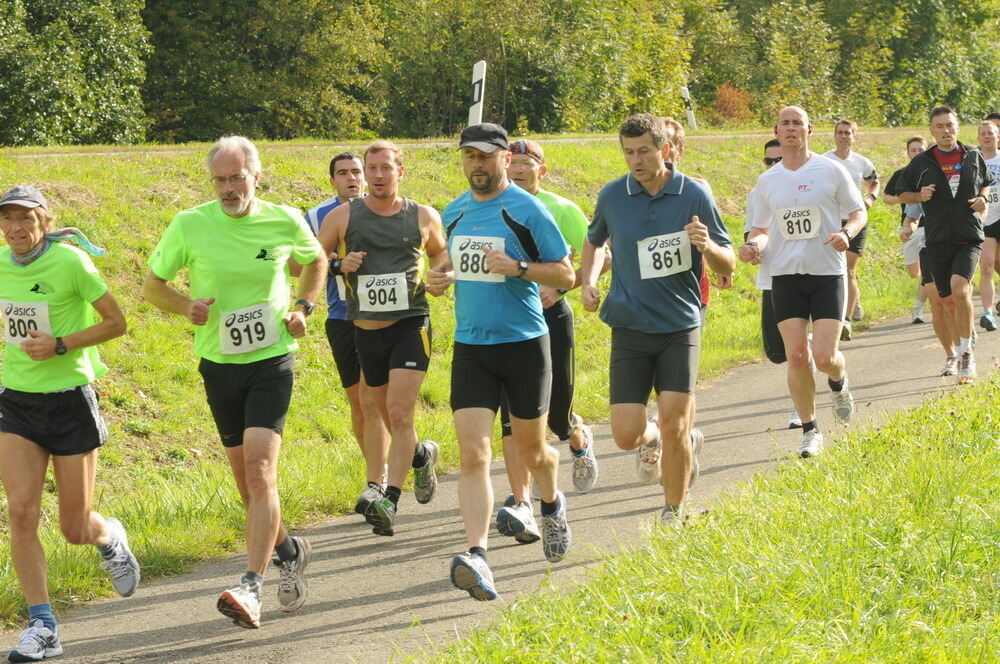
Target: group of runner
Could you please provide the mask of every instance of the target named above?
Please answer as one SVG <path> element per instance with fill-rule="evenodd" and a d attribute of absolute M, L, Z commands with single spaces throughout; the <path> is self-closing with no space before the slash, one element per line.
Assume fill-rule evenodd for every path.
<path fill-rule="evenodd" d="M 611 431 L 619 449 L 634 450 L 639 480 L 663 487 L 662 525 L 680 524 L 705 436 L 694 426 L 696 378 L 709 268 L 722 288 L 731 284 L 736 255 L 707 182 L 685 175 L 676 167 L 683 153 L 683 129 L 673 120 L 637 113 L 622 124 L 618 139 L 629 172 L 602 188 L 590 224 L 575 203 L 540 188 L 548 168 L 542 146 L 531 140 L 511 141 L 503 128 L 490 122 L 467 127 L 460 137 L 461 165 L 470 187 L 440 213 L 399 194 L 404 171 L 402 149 L 387 140 L 373 141 L 362 154 L 340 153 L 330 161 L 330 182 L 337 194 L 306 213 L 259 199 L 260 160 L 256 147 L 243 136 L 222 137 L 208 151 L 207 168 L 217 198 L 175 215 L 151 255 L 144 290 L 148 302 L 194 325 L 194 347 L 208 403 L 246 510 L 247 570 L 217 600 L 218 610 L 240 627 L 259 627 L 264 574 L 271 563 L 279 569 L 278 604 L 283 612 L 295 612 L 306 600 L 310 544 L 283 528 L 276 484 L 279 451 L 294 378 L 294 353 L 325 280 L 328 309 L 326 333 L 351 410 L 352 429 L 366 463 L 366 484 L 354 506 L 378 535 L 391 536 L 399 525 L 401 490 L 412 467 L 417 502 L 434 499 L 439 444 L 417 439 L 416 401 L 431 358 L 430 297 L 454 291 L 455 326 L 450 400 L 460 455 L 458 495 L 468 548 L 451 559 L 451 582 L 480 601 L 499 597 L 486 553 L 490 524 L 523 544 L 540 540 L 546 559 L 559 562 L 573 546 L 567 500 L 557 482 L 558 449 L 546 443 L 546 428 L 569 445 L 576 491 L 589 492 L 599 477 L 592 432 L 572 410 L 574 383 L 573 315 L 563 296 L 580 287 L 583 306 L 611 327 L 609 386 Z M 63 652 L 46 588 L 45 559 L 37 534 L 45 471 L 51 456 L 59 492 L 60 525 L 68 542 L 95 544 L 120 594 L 133 594 L 141 576 L 122 524 L 91 511 L 97 450 L 107 437 L 91 383 L 106 371 L 95 345 L 125 333 L 124 316 L 89 258 L 104 253 L 75 228 L 57 230 L 43 193 L 20 185 L 0 199 L 0 223 L 8 246 L 0 250 L 0 290 L 7 338 L 0 408 L 0 476 L 8 497 L 13 562 L 29 608 L 30 622 L 9 660 L 36 661 Z M 852 152 L 855 125 L 839 122 L 834 159 L 809 152 L 810 124 L 805 110 L 789 106 L 778 114 L 774 140 L 765 145 L 765 169 L 748 201 L 748 232 L 738 258 L 761 265 L 765 349 L 770 360 L 787 361 L 790 394 L 803 429 L 802 456 L 819 454 L 823 438 L 816 420 L 813 366 L 828 376 L 837 421 L 848 422 L 854 412 L 845 361 L 838 348 L 847 313 L 861 309 L 849 272 L 862 252 L 867 210 L 880 187 L 872 164 Z M 968 267 L 982 241 L 981 213 L 993 180 L 979 151 L 954 142 L 958 119 L 938 108 L 930 125 L 938 147 L 921 153 L 900 173 L 893 194 L 901 203 L 923 203 L 927 263 L 938 287 L 941 310 L 952 312 L 962 366 L 971 366 L 971 307 Z M 510 494 L 496 514 L 489 469 L 496 412 L 501 412 Z M 540 501 L 541 528 L 531 510 L 531 478 Z M 610 268 L 610 289 L 602 294 L 597 278 Z M 655 392 L 655 417 L 646 413 L 650 392 Z M 190 287 L 171 284 L 184 271 Z"/>

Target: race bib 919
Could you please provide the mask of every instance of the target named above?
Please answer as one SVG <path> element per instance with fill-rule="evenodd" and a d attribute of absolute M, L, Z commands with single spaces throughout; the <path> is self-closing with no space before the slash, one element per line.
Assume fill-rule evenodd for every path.
<path fill-rule="evenodd" d="M 5 300 L 0 302 L 3 313 L 6 344 L 18 345 L 30 339 L 29 330 L 52 335 L 49 313 L 48 303 L 44 302 L 21 303 Z"/>
<path fill-rule="evenodd" d="M 821 223 L 820 210 L 815 206 L 778 209 L 776 219 L 779 231 L 785 240 L 795 241 L 815 238 L 819 235 Z"/>
<path fill-rule="evenodd" d="M 690 238 L 685 230 L 680 232 L 651 236 L 637 242 L 638 261 L 641 279 L 649 279 L 667 276 L 686 271 L 691 268 L 691 247 Z"/>
<path fill-rule="evenodd" d="M 239 354 L 259 350 L 277 343 L 280 338 L 275 315 L 270 304 L 265 302 L 222 314 L 219 328 L 221 352 L 226 355 Z"/>
<path fill-rule="evenodd" d="M 455 236 L 452 242 L 451 257 L 456 280 L 490 282 L 502 282 L 506 279 L 504 275 L 491 273 L 486 266 L 486 251 L 505 251 L 505 239 L 500 237 L 462 236 Z"/>
<path fill-rule="evenodd" d="M 371 275 L 359 275 L 357 285 L 359 305 L 359 310 L 363 312 L 381 312 L 405 310 L 409 308 L 408 293 L 405 273 L 398 273 Z"/>

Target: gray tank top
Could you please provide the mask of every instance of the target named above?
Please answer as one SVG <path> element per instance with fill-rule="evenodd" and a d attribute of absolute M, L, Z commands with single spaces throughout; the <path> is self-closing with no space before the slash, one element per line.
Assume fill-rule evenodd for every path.
<path fill-rule="evenodd" d="M 423 282 L 423 254 L 417 202 L 404 198 L 401 210 L 394 215 L 384 216 L 373 213 L 364 203 L 364 198 L 350 200 L 350 214 L 345 238 L 346 252 L 362 251 L 367 252 L 359 271 L 346 275 L 346 319 L 397 320 L 430 313 Z"/>

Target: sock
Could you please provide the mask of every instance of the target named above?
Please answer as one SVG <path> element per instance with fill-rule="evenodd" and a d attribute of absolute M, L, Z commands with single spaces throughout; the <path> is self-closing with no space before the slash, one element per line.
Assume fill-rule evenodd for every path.
<path fill-rule="evenodd" d="M 814 430 L 818 429 L 816 420 L 814 419 L 810 421 L 803 423 L 803 433 L 808 433 Z"/>
<path fill-rule="evenodd" d="M 420 468 L 426 465 L 429 459 L 429 456 L 423 443 L 419 441 L 416 446 L 411 467 L 414 468 Z"/>
<path fill-rule="evenodd" d="M 112 532 L 112 534 L 107 545 L 103 546 L 96 546 L 96 547 L 103 560 L 109 560 L 113 558 L 117 550 L 118 540 Z"/>
<path fill-rule="evenodd" d="M 41 620 L 44 626 L 54 632 L 56 628 L 56 621 L 50 603 L 43 603 L 28 606 L 30 621 Z"/>
<path fill-rule="evenodd" d="M 587 446 L 579 450 L 573 449 L 571 445 L 570 448 L 571 454 L 575 457 L 584 457 L 587 451 Z"/>
<path fill-rule="evenodd" d="M 837 381 L 828 378 L 828 384 L 831 390 L 835 392 L 839 392 L 843 390 L 845 380 L 846 376 Z"/>
<path fill-rule="evenodd" d="M 675 517 L 680 518 L 681 516 L 681 506 L 674 506 L 666 503 L 665 507 L 671 511 Z"/>
<path fill-rule="evenodd" d="M 971 338 L 960 337 L 960 343 L 957 352 L 960 355 L 966 351 L 970 350 L 970 345 Z"/>
<path fill-rule="evenodd" d="M 545 501 L 540 499 L 540 511 L 543 516 L 549 516 L 555 514 L 558 510 L 559 504 L 558 497 L 557 500 L 553 502 L 549 503 Z"/>
<path fill-rule="evenodd" d="M 257 598 L 259 599 L 261 594 L 264 577 L 256 572 L 249 570 L 247 570 L 241 578 L 240 583 L 244 585 L 248 585 Z"/>
<path fill-rule="evenodd" d="M 368 481 L 366 485 L 367 488 L 376 488 L 381 489 L 381 484 L 376 482 Z"/>
<path fill-rule="evenodd" d="M 487 560 L 486 549 L 476 546 L 474 547 L 470 547 L 469 551 L 470 555 L 477 556 L 481 557 L 485 562 Z"/>
<path fill-rule="evenodd" d="M 274 548 L 274 550 L 280 562 L 287 562 L 294 561 L 298 555 L 298 548 L 295 542 L 291 537 L 286 535 L 285 539 Z"/>
<path fill-rule="evenodd" d="M 398 506 L 398 502 L 401 495 L 401 488 L 393 486 L 387 486 L 385 492 L 385 496 L 392 502 L 394 506 Z"/>

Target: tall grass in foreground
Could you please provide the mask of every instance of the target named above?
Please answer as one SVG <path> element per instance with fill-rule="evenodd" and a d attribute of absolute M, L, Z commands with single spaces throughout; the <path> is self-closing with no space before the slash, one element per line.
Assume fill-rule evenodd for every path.
<path fill-rule="evenodd" d="M 497 621 L 439 655 L 441 662 L 842 662 L 1000 662 L 1000 428 L 988 411 L 1000 396 L 995 372 L 991 380 L 926 404 L 871 431 L 855 432 L 816 461 L 787 461 L 777 473 L 758 477 L 707 513 L 693 516 L 685 528 L 651 531 L 640 546 L 608 559 L 584 583 L 567 594 L 552 585 L 519 602 Z"/>

